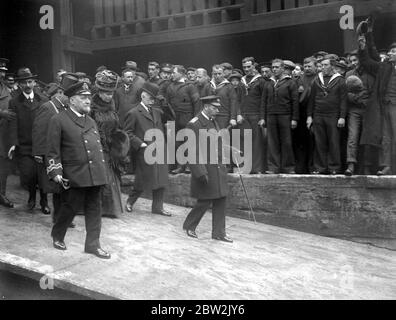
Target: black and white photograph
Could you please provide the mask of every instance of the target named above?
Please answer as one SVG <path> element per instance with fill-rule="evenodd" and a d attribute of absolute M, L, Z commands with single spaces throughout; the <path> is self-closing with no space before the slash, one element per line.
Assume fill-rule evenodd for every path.
<path fill-rule="evenodd" d="M 396 296 L 396 0 L 5 0 L 0 2 L 0 300 L 128 300 L 145 302 L 133 308 L 142 312 L 140 319 L 256 319 L 252 314 L 262 300 L 394 300 Z"/>

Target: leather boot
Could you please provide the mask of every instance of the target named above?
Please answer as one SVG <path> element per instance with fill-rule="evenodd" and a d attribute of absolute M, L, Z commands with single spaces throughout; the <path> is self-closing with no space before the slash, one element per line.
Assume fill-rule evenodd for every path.
<path fill-rule="evenodd" d="M 378 177 L 379 176 L 388 175 L 392 175 L 392 171 L 390 167 L 387 166 L 383 168 L 377 172 Z"/>
<path fill-rule="evenodd" d="M 348 163 L 348 166 L 345 172 L 345 175 L 348 176 L 352 176 L 354 173 L 354 163 Z"/>

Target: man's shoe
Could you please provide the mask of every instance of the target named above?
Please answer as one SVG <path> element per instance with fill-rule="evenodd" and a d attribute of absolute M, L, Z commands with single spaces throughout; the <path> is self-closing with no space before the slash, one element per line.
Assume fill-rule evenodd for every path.
<path fill-rule="evenodd" d="M 221 236 L 221 237 L 219 236 L 215 237 L 217 236 L 213 236 L 212 239 L 221 241 L 231 243 L 233 243 L 233 240 L 226 236 Z"/>
<path fill-rule="evenodd" d="M 383 169 L 378 171 L 377 174 L 379 176 L 387 175 L 391 175 L 392 173 L 392 171 L 390 167 L 384 167 Z"/>
<path fill-rule="evenodd" d="M 57 240 L 53 240 L 53 244 L 54 248 L 58 249 L 59 250 L 65 250 L 67 249 L 65 244 L 64 241 Z"/>
<path fill-rule="evenodd" d="M 169 217 L 173 215 L 163 210 L 159 211 L 154 211 L 151 213 L 161 215 Z"/>
<path fill-rule="evenodd" d="M 186 233 L 189 237 L 195 238 L 199 238 L 198 237 L 195 231 L 193 230 L 188 230 L 187 228 Z"/>
<path fill-rule="evenodd" d="M 344 173 L 347 176 L 352 176 L 354 173 L 354 165 L 353 163 L 349 163 L 347 168 Z"/>
<path fill-rule="evenodd" d="M 0 194 L 0 204 L 8 208 L 13 208 L 14 206 L 14 204 L 5 196 Z"/>
<path fill-rule="evenodd" d="M 47 215 L 51 214 L 51 211 L 49 207 L 48 206 L 44 206 L 40 208 L 42 209 L 41 210 L 43 214 Z"/>
<path fill-rule="evenodd" d="M 128 212 L 132 212 L 133 208 L 133 205 L 127 201 L 125 206 L 125 210 Z"/>
<path fill-rule="evenodd" d="M 110 259 L 111 257 L 111 255 L 107 252 L 100 248 L 96 248 L 96 249 L 85 250 L 86 253 L 92 254 L 100 258 L 105 259 Z"/>
<path fill-rule="evenodd" d="M 275 172 L 270 170 L 267 170 L 266 172 L 265 170 L 265 174 L 275 174 Z"/>

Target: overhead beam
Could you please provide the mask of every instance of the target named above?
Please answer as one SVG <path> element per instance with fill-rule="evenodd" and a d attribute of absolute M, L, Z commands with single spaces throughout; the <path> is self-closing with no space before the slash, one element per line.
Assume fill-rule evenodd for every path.
<path fill-rule="evenodd" d="M 169 43 L 194 39 L 200 39 L 212 37 L 258 31 L 303 24 L 337 20 L 341 17 L 339 10 L 342 5 L 350 4 L 355 8 L 355 17 L 368 15 L 376 6 L 382 6 L 385 12 L 396 12 L 396 3 L 388 0 L 369 1 L 363 2 L 356 0 L 345 0 L 301 8 L 297 8 L 253 15 L 245 20 L 214 25 L 203 26 L 181 29 L 151 33 L 137 34 L 119 37 L 93 40 L 92 41 L 74 37 L 68 37 L 66 42 L 68 51 L 90 54 L 95 51 L 155 44 Z"/>

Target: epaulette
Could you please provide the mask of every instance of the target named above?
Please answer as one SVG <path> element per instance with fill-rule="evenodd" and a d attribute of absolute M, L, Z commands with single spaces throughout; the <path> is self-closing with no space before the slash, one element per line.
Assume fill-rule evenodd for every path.
<path fill-rule="evenodd" d="M 195 117 L 191 119 L 190 122 L 191 123 L 195 123 L 198 119 L 198 117 Z"/>

